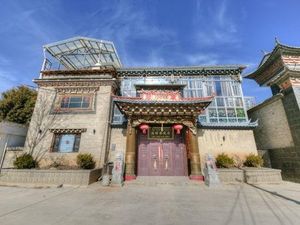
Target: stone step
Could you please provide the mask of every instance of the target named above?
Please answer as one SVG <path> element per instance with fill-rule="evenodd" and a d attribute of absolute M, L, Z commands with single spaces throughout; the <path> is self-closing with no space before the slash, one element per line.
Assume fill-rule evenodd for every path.
<path fill-rule="evenodd" d="M 137 180 L 127 181 L 126 180 L 125 185 L 143 185 L 147 186 L 166 185 L 178 186 L 195 185 L 200 185 L 205 183 L 198 181 L 193 181 L 188 178 L 190 177 L 184 176 L 139 176 L 135 179 Z"/>

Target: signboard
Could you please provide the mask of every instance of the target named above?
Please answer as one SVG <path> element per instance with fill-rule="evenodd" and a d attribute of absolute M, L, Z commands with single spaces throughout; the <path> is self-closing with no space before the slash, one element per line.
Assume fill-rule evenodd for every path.
<path fill-rule="evenodd" d="M 174 134 L 173 129 L 172 127 L 150 127 L 149 130 L 148 135 L 148 139 L 172 139 L 174 138 Z"/>

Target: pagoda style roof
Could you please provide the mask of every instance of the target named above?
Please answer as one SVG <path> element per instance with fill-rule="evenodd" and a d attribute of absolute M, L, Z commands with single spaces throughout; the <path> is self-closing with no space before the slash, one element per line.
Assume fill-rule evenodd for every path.
<path fill-rule="evenodd" d="M 290 71 L 300 70 L 300 47 L 296 47 L 292 46 L 284 45 L 280 43 L 276 39 L 276 44 L 274 48 L 271 52 L 265 54 L 262 59 L 257 69 L 251 73 L 243 77 L 250 79 L 254 79 L 259 85 L 268 85 L 280 77 L 284 71 L 292 70 Z"/>
<path fill-rule="evenodd" d="M 140 97 L 134 97 L 114 96 L 113 100 L 116 104 L 122 113 L 128 116 L 138 115 L 141 116 L 186 116 L 195 117 L 199 115 L 210 104 L 214 97 L 213 96 L 202 98 L 182 98 L 174 100 L 150 100 L 144 99 Z"/>

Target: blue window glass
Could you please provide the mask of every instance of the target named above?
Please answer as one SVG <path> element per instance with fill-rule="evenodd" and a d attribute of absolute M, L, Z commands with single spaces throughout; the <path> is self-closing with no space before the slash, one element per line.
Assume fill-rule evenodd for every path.
<path fill-rule="evenodd" d="M 73 108 L 86 109 L 90 107 L 91 103 L 91 97 L 89 96 L 66 96 L 62 98 L 61 101 L 60 107 L 63 108 Z"/>
<path fill-rule="evenodd" d="M 215 81 L 216 89 L 216 94 L 217 96 L 221 96 L 222 94 L 221 82 L 219 81 Z"/>
<path fill-rule="evenodd" d="M 58 133 L 54 134 L 54 140 L 52 148 L 53 153 L 54 152 L 66 153 L 73 152 L 77 152 L 79 149 L 80 139 L 81 135 L 79 134 L 56 134 Z"/>
<path fill-rule="evenodd" d="M 60 152 L 64 153 L 68 152 L 72 152 L 73 150 L 74 145 L 75 141 L 75 135 L 71 134 L 67 134 L 69 135 L 62 135 L 60 139 L 58 150 Z"/>

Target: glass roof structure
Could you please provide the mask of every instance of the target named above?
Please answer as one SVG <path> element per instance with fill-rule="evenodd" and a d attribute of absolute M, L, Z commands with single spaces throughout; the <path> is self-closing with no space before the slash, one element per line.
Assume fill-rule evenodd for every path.
<path fill-rule="evenodd" d="M 59 64 L 58 69 L 74 70 L 83 69 L 88 69 L 99 66 L 112 66 L 116 68 L 122 67 L 122 65 L 115 48 L 113 42 L 83 37 L 75 37 L 43 46 L 44 50 L 44 62 L 42 70 L 48 70 L 53 69 L 54 63 Z M 50 54 L 50 57 L 47 55 Z"/>

